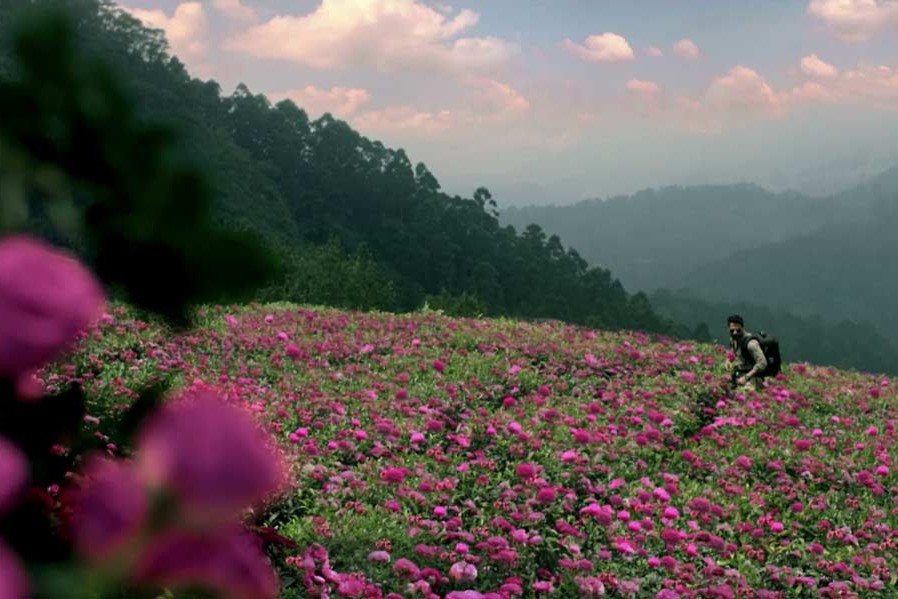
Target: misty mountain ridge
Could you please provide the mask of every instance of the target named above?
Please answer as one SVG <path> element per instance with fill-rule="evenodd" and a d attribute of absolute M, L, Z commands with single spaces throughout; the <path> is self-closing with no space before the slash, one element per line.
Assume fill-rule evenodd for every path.
<path fill-rule="evenodd" d="M 500 221 L 518 228 L 534 222 L 550 234 L 557 234 L 589 261 L 612 269 L 625 286 L 648 291 L 668 287 L 678 287 L 696 268 L 739 252 L 811 234 L 827 227 L 872 222 L 895 212 L 896 197 L 892 190 L 898 189 L 898 170 L 897 166 L 866 182 L 821 199 L 794 192 L 773 193 L 756 184 L 677 186 L 643 190 L 631 195 L 587 200 L 564 206 L 533 206 L 505 209 L 500 214 Z"/>

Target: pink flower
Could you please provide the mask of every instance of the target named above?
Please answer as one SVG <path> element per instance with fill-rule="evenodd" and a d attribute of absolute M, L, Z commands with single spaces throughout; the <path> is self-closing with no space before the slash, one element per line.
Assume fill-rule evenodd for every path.
<path fill-rule="evenodd" d="M 669 506 L 664 509 L 662 514 L 664 518 L 669 520 L 673 520 L 677 519 L 680 515 L 678 510 L 675 507 Z"/>
<path fill-rule="evenodd" d="M 393 572 L 400 576 L 407 578 L 413 581 L 420 579 L 420 569 L 411 561 L 405 558 L 400 558 L 394 563 Z"/>
<path fill-rule="evenodd" d="M 533 590 L 537 592 L 544 593 L 550 593 L 554 591 L 554 587 L 551 581 L 537 581 L 532 584 Z"/>
<path fill-rule="evenodd" d="M 537 502 L 544 504 L 554 502 L 557 496 L 556 492 L 553 488 L 549 487 L 545 487 L 540 489 L 537 493 L 536 498 Z"/>
<path fill-rule="evenodd" d="M 449 577 L 455 581 L 469 582 L 475 580 L 478 574 L 477 568 L 472 564 L 462 561 L 454 563 L 450 568 Z"/>
<path fill-rule="evenodd" d="M 15 235 L 0 240 L 0 376 L 15 380 L 68 350 L 80 331 L 102 316 L 105 302 L 103 290 L 93 274 L 72 256 L 27 236 Z"/>
<path fill-rule="evenodd" d="M 449 592 L 445 597 L 445 599 L 483 599 L 484 595 L 478 591 L 472 590 L 459 590 Z"/>
<path fill-rule="evenodd" d="M 238 407 L 227 404 L 211 391 L 202 390 L 186 393 L 177 400 L 169 403 L 151 417 L 138 437 L 138 468 L 142 478 L 152 486 L 166 487 L 176 491 L 185 513 L 212 519 L 231 517 L 281 488 L 285 480 L 285 468 L 270 444 L 270 440 L 255 424 L 249 415 Z"/>
<path fill-rule="evenodd" d="M 813 441 L 809 439 L 797 439 L 794 443 L 796 450 L 801 451 L 806 451 L 810 449 L 813 445 Z"/>
<path fill-rule="evenodd" d="M 153 539 L 140 555 L 131 577 L 135 583 L 180 588 L 199 586 L 236 599 L 273 599 L 278 594 L 278 581 L 263 552 L 255 539 L 235 529 L 224 529 L 214 534 L 198 534 L 181 531 L 171 531 Z"/>
<path fill-rule="evenodd" d="M 342 597 L 358 598 L 363 596 L 367 586 L 363 581 L 356 578 L 348 577 L 344 577 L 339 582 L 337 590 L 337 594 Z"/>
<path fill-rule="evenodd" d="M 368 561 L 381 562 L 385 563 L 390 561 L 391 557 L 389 553 L 385 551 L 374 551 L 368 554 Z"/>
<path fill-rule="evenodd" d="M 524 480 L 528 480 L 534 478 L 536 474 L 536 468 L 532 464 L 526 463 L 522 463 L 517 466 L 516 470 L 516 474 L 518 478 Z"/>
<path fill-rule="evenodd" d="M 579 577 L 575 577 L 575 582 L 578 588 L 581 597 L 592 599 L 605 595 L 605 587 L 602 581 L 596 577 Z"/>
<path fill-rule="evenodd" d="M 14 504 L 20 493 L 24 490 L 28 477 L 28 464 L 23 454 L 12 444 L 0 437 L 0 515 Z"/>
<path fill-rule="evenodd" d="M 433 369 L 437 371 L 438 372 L 443 373 L 445 369 L 445 363 L 438 359 L 433 361 L 432 365 Z"/>
<path fill-rule="evenodd" d="M 670 501 L 670 495 L 664 488 L 660 487 L 656 487 L 653 492 L 653 496 L 661 502 L 666 503 Z"/>
<path fill-rule="evenodd" d="M 73 493 L 72 504 L 73 508 L 70 523 L 75 545 L 80 553 L 90 559 L 97 560 L 108 558 L 139 533 L 146 521 L 150 509 L 146 492 L 134 469 L 129 464 L 100 457 L 93 457 L 87 463 L 84 469 L 85 480 L 80 488 Z"/>
<path fill-rule="evenodd" d="M 0 542 L 0 599 L 22 599 L 28 596 L 29 590 L 29 583 L 28 578 L 17 555 Z"/>

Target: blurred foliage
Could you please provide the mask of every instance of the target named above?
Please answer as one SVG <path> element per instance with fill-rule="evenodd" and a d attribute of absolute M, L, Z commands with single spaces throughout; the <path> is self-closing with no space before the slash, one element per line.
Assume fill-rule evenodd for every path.
<path fill-rule="evenodd" d="M 74 22 L 63 8 L 86 4 L 77 2 L 25 2 L 20 10 L 14 35 L 4 34 L 12 61 L 5 61 L 4 76 L 0 82 L 0 167 L 2 171 L 2 223 L 5 231 L 31 230 L 77 251 L 98 275 L 113 295 L 165 316 L 177 324 L 186 324 L 189 306 L 198 302 L 234 300 L 251 297 L 252 291 L 274 273 L 274 262 L 248 233 L 214 227 L 211 218 L 213 193 L 207 174 L 197 165 L 175 127 L 152 122 L 138 114 L 135 100 L 120 81 L 122 75 L 78 41 Z M 10 26 L 8 13 L 2 21 Z"/>

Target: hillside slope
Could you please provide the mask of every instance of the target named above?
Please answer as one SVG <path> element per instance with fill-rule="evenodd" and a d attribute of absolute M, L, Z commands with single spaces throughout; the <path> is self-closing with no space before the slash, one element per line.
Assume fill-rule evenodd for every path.
<path fill-rule="evenodd" d="M 203 312 L 198 330 L 175 338 L 118 312 L 74 359 L 71 369 L 44 376 L 53 385 L 82 380 L 103 428 L 113 426 L 121 396 L 166 372 L 198 389 L 211 389 L 250 410 L 277 439 L 295 465 L 295 488 L 253 521 L 275 528 L 282 542 L 268 547 L 282 573 L 280 597 L 338 596 L 356 588 L 372 599 L 400 596 L 413 584 L 440 599 L 554 591 L 559 596 L 715 597 L 888 596 L 898 557 L 892 546 L 898 530 L 892 516 L 898 405 L 894 380 L 789 362 L 782 378 L 760 393 L 725 397 L 717 384 L 725 375 L 724 348 L 545 323 L 536 325 L 507 320 L 449 319 L 429 312 L 401 316 L 351 313 L 280 304 L 254 307 L 214 307 Z"/>

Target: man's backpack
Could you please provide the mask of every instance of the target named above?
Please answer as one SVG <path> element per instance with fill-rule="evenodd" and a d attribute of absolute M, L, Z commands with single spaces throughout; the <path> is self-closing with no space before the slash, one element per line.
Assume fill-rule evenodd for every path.
<path fill-rule="evenodd" d="M 744 359 L 748 362 L 752 362 L 752 358 L 746 347 L 751 339 L 756 339 L 759 343 L 762 350 L 767 361 L 767 366 L 759 375 L 762 377 L 773 377 L 779 374 L 781 370 L 781 359 L 778 338 L 770 336 L 763 332 L 756 335 L 746 335 L 742 340 L 740 346 L 740 350 Z"/>

